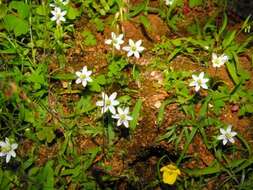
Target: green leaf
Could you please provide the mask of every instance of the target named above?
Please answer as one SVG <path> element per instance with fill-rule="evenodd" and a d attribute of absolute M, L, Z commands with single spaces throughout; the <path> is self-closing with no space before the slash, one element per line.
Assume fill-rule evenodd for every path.
<path fill-rule="evenodd" d="M 46 140 L 46 142 L 51 143 L 55 137 L 54 130 L 52 127 L 43 127 L 40 131 L 36 133 L 37 136 L 39 140 L 44 141 L 42 140 Z"/>
<path fill-rule="evenodd" d="M 92 102 L 91 96 L 84 96 L 77 102 L 76 107 L 76 112 L 80 114 L 82 113 L 86 113 L 90 111 L 95 108 L 95 107 Z"/>
<path fill-rule="evenodd" d="M 231 76 L 232 79 L 235 84 L 239 84 L 240 80 L 238 76 L 237 75 L 237 71 L 234 63 L 232 62 L 228 62 L 227 64 L 226 62 L 226 67 L 228 71 L 230 76 Z"/>
<path fill-rule="evenodd" d="M 228 15 L 224 14 L 223 21 L 222 25 L 219 31 L 219 36 L 222 34 L 225 29 L 227 25 L 227 20 L 228 22 L 227 16 Z"/>
<path fill-rule="evenodd" d="M 71 20 L 77 19 L 75 18 L 79 16 L 80 16 L 81 12 L 80 13 L 80 9 L 72 8 L 74 7 L 69 7 L 68 11 L 67 12 L 67 18 Z"/>
<path fill-rule="evenodd" d="M 221 171 L 221 167 L 219 163 L 215 162 L 217 163 L 212 164 L 212 165 L 202 169 L 195 168 L 193 169 L 184 169 L 183 171 L 189 175 L 192 176 L 199 176 L 208 175 L 216 173 L 219 173 Z"/>
<path fill-rule="evenodd" d="M 85 38 L 83 42 L 84 45 L 88 46 L 92 46 L 96 45 L 97 41 L 96 43 L 96 39 L 94 35 L 89 31 L 86 30 L 81 33 L 84 38 Z"/>
<path fill-rule="evenodd" d="M 8 9 L 6 5 L 4 4 L 0 4 L 0 19 L 4 18 L 6 14 Z"/>
<path fill-rule="evenodd" d="M 202 105 L 201 108 L 199 112 L 199 116 L 200 118 L 204 118 L 206 116 L 208 108 L 208 105 L 211 99 L 211 96 L 208 96 Z"/>
<path fill-rule="evenodd" d="M 150 24 L 150 23 L 149 19 L 145 16 L 144 17 L 143 15 L 139 17 L 140 21 L 147 30 L 151 29 Z"/>
<path fill-rule="evenodd" d="M 163 102 L 159 109 L 158 115 L 157 118 L 158 127 L 162 124 L 164 117 L 164 115 L 165 107 L 169 104 L 173 102 L 174 102 L 174 98 L 173 100 L 167 100 Z"/>
<path fill-rule="evenodd" d="M 250 103 L 243 105 L 240 107 L 239 116 L 243 116 L 250 113 L 251 115 L 253 112 L 253 105 Z"/>
<path fill-rule="evenodd" d="M 110 123 L 108 125 L 107 132 L 108 138 L 108 142 L 109 146 L 112 146 L 113 144 L 113 142 L 116 136 L 115 133 L 113 125 Z"/>
<path fill-rule="evenodd" d="M 28 17 L 29 15 L 30 10 L 29 12 L 29 6 L 25 3 L 21 1 L 13 1 L 9 4 L 9 8 L 12 9 L 18 10 L 17 11 L 18 13 L 21 18 L 23 18 L 23 19 Z"/>
<path fill-rule="evenodd" d="M 199 6 L 203 3 L 202 0 L 189 0 L 189 4 L 190 8 L 192 8 L 196 6 Z"/>
<path fill-rule="evenodd" d="M 76 79 L 76 78 L 75 74 L 71 73 L 56 73 L 52 76 L 51 77 L 52 79 L 61 80 L 72 80 Z"/>
<path fill-rule="evenodd" d="M 106 80 L 105 75 L 101 74 L 102 75 L 98 75 L 95 79 L 97 83 L 101 85 L 105 85 L 106 84 Z"/>
<path fill-rule="evenodd" d="M 231 32 L 227 32 L 227 33 L 222 43 L 223 48 L 225 49 L 234 41 L 236 33 L 236 30 L 235 30 Z"/>
<path fill-rule="evenodd" d="M 92 24 L 93 22 L 96 26 L 97 31 L 102 32 L 104 29 L 104 25 L 103 20 L 100 19 L 96 17 L 96 19 L 95 17 L 92 21 Z"/>
<path fill-rule="evenodd" d="M 170 54 L 168 58 L 167 57 L 168 62 L 172 60 L 180 51 L 182 51 L 183 48 L 181 47 L 177 48 L 175 48 L 173 52 Z"/>
<path fill-rule="evenodd" d="M 138 15 L 140 13 L 145 9 L 147 5 L 146 4 L 146 0 L 136 6 L 132 6 L 128 14 L 128 16 L 129 18 L 134 17 Z"/>
<path fill-rule="evenodd" d="M 42 173 L 43 171 L 42 177 L 43 175 L 43 179 L 41 179 L 43 183 L 43 190 L 54 190 L 54 176 L 53 161 L 48 161 L 45 167 L 44 166 Z"/>
<path fill-rule="evenodd" d="M 71 175 L 72 177 L 76 177 L 81 173 L 81 169 L 82 169 L 80 165 L 77 166 L 73 169 L 66 169 L 62 170 L 61 174 L 59 175 L 63 176 L 67 176 Z"/>
<path fill-rule="evenodd" d="M 79 131 L 81 135 L 82 134 L 85 135 L 90 135 L 88 136 L 94 137 L 98 135 L 103 135 L 104 129 L 104 127 L 98 126 L 95 127 L 93 126 L 88 125 L 86 126 Z"/>
<path fill-rule="evenodd" d="M 13 15 L 6 15 L 8 16 L 4 17 L 4 24 L 6 29 L 12 31 L 14 31 L 15 36 L 19 36 L 23 34 L 26 34 L 29 30 L 29 26 L 27 21 L 19 18 Z"/>
<path fill-rule="evenodd" d="M 36 9 L 36 12 L 38 15 L 45 16 L 48 14 L 46 6 L 40 5 L 38 5 Z"/>
<path fill-rule="evenodd" d="M 132 114 L 133 120 L 130 121 L 130 128 L 131 130 L 135 130 L 135 129 L 137 125 L 138 120 L 142 105 L 142 100 L 140 99 L 138 99 L 134 107 Z"/>
<path fill-rule="evenodd" d="M 93 80 L 93 81 L 89 83 L 89 90 L 93 91 L 94 92 L 101 92 L 101 90 L 102 90 L 100 85 L 99 85 L 97 81 Z"/>

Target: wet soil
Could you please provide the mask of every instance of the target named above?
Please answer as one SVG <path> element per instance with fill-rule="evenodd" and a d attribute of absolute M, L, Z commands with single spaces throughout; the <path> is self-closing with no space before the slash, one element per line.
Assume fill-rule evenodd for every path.
<path fill-rule="evenodd" d="M 138 65 L 141 72 L 141 80 L 131 83 L 130 88 L 137 91 L 131 94 L 133 100 L 141 99 L 143 103 L 142 109 L 137 128 L 133 133 L 121 138 L 115 143 L 115 147 L 113 153 L 109 158 L 104 155 L 99 155 L 93 165 L 96 166 L 97 161 L 102 161 L 105 166 L 111 166 L 110 175 L 121 179 L 121 183 L 116 184 L 119 189 L 130 189 L 129 179 L 122 178 L 127 172 L 132 171 L 132 175 L 137 177 L 140 180 L 138 185 L 141 189 L 157 178 L 156 165 L 163 155 L 167 155 L 172 161 L 177 159 L 178 156 L 173 145 L 164 141 L 157 143 L 156 139 L 159 135 L 164 134 L 167 128 L 176 123 L 182 120 L 186 117 L 183 112 L 179 110 L 177 104 L 171 104 L 166 107 L 164 120 L 162 125 L 158 128 L 156 120 L 160 104 L 166 99 L 170 98 L 170 94 L 163 88 L 163 76 L 162 71 L 150 68 L 153 59 L 151 51 L 154 43 L 158 43 L 161 39 L 161 36 L 175 36 L 161 18 L 154 14 L 147 15 L 151 23 L 152 30 L 147 31 L 137 22 L 138 18 L 121 23 L 125 33 L 125 41 L 132 39 L 137 40 L 141 38 L 146 49 L 139 60 L 132 58 L 129 59 L 129 63 Z M 95 75 L 105 72 L 108 64 L 106 58 L 106 53 L 110 51 L 110 48 L 104 44 L 105 39 L 109 38 L 112 28 L 106 26 L 103 33 L 97 32 L 93 25 L 86 18 L 82 18 L 75 24 L 76 32 L 74 38 L 74 45 L 66 52 L 67 64 L 64 71 L 69 72 L 73 72 L 80 69 L 85 65 L 92 69 Z M 182 167 L 193 168 L 204 168 L 211 164 L 214 159 L 214 155 L 207 148 L 201 138 L 198 134 L 189 148 L 187 154 L 193 157 L 184 163 Z M 169 66 L 176 70 L 197 71 L 195 72 L 203 71 L 207 72 L 209 76 L 215 77 L 216 76 L 224 81 L 229 87 L 233 87 L 232 81 L 224 66 L 217 71 L 211 67 L 204 67 L 183 56 L 177 56 Z M 252 117 L 238 117 L 238 113 L 232 111 L 232 105 L 227 105 L 222 111 L 220 118 L 223 122 L 232 124 L 236 131 L 240 132 L 247 140 L 253 144 L 253 133 L 251 127 L 253 123 Z M 179 29 L 181 35 L 188 35 L 185 29 L 195 18 L 199 18 L 200 22 L 204 22 L 206 17 L 214 14 L 215 10 L 210 6 L 206 4 L 206 9 L 201 8 L 194 11 L 187 12 L 186 19 L 180 24 Z M 65 115 L 72 114 L 71 102 L 75 102 L 80 98 L 80 94 L 67 94 L 60 97 L 53 94 L 49 101 L 52 108 L 61 105 Z M 74 140 L 80 153 L 90 148 L 99 146 L 103 146 L 103 141 L 101 136 L 93 138 L 86 136 L 80 136 Z M 90 47 L 86 47 L 82 44 L 83 38 L 80 33 L 86 29 L 92 31 L 95 36 L 97 41 L 97 45 Z M 51 160 L 52 156 L 49 152 L 55 153 L 56 149 L 54 146 L 49 148 L 41 147 L 39 158 L 39 165 L 43 164 L 47 158 Z M 243 67 L 249 71 L 252 78 L 253 74 L 252 66 L 248 58 L 249 52 L 240 56 L 239 60 Z M 54 93 L 56 88 L 63 89 L 62 83 L 55 84 L 51 84 Z M 92 120 L 84 116 L 82 122 L 92 123 Z M 248 88 L 253 88 L 252 79 L 246 83 Z M 214 184 L 208 183 L 206 189 L 214 189 Z M 51 71 L 58 69 L 56 64 L 52 62 Z M 157 190 L 162 188 L 156 186 Z M 138 3 L 137 0 L 131 3 Z M 73 88 L 77 88 L 74 83 Z M 94 100 L 99 98 L 99 94 Z M 214 133 L 210 130 L 210 134 Z M 123 55 L 123 52 L 118 53 Z"/>

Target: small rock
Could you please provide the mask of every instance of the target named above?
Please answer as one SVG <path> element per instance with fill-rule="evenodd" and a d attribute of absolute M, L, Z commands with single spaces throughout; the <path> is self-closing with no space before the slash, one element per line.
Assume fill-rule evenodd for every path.
<path fill-rule="evenodd" d="M 239 105 L 233 105 L 231 108 L 231 112 L 237 112 L 239 109 Z"/>

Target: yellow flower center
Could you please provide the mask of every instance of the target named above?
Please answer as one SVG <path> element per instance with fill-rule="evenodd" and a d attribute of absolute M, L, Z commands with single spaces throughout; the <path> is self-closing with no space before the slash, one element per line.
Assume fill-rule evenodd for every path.
<path fill-rule="evenodd" d="M 132 47 L 131 45 L 131 50 L 135 52 L 137 49 L 137 48 L 134 44 Z"/>
<path fill-rule="evenodd" d="M 88 77 L 84 74 L 81 74 L 80 77 L 82 79 L 86 79 Z"/>
<path fill-rule="evenodd" d="M 10 152 L 12 150 L 11 145 L 7 145 L 7 146 L 1 148 L 1 152 L 6 153 Z"/>
<path fill-rule="evenodd" d="M 126 120 L 126 115 L 124 114 L 120 114 L 119 116 L 120 120 Z"/>
<path fill-rule="evenodd" d="M 105 105 L 108 106 L 112 105 L 111 104 L 111 101 L 109 99 L 105 101 Z"/>
<path fill-rule="evenodd" d="M 117 39 L 113 39 L 112 42 L 113 44 L 117 44 L 118 43 Z"/>
<path fill-rule="evenodd" d="M 227 133 L 225 134 L 226 138 L 230 139 L 234 137 L 229 133 Z"/>

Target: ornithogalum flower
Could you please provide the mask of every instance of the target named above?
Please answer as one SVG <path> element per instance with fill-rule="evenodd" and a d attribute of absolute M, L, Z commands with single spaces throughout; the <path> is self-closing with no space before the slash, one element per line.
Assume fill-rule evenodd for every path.
<path fill-rule="evenodd" d="M 51 7 L 57 7 L 57 4 L 67 5 L 69 2 L 69 0 L 54 0 L 54 3 L 50 4 Z"/>
<path fill-rule="evenodd" d="M 163 172 L 163 176 L 162 178 L 164 183 L 171 185 L 173 185 L 174 184 L 176 180 L 178 175 L 182 175 L 181 174 L 180 170 L 174 165 L 170 164 L 166 166 L 165 166 L 160 169 L 161 172 Z"/>
<path fill-rule="evenodd" d="M 117 49 L 118 50 L 120 50 L 120 45 L 124 43 L 123 38 L 123 34 L 121 34 L 117 36 L 116 35 L 114 32 L 111 32 L 111 39 L 109 39 L 105 40 L 105 44 L 110 45 L 111 45 Z"/>
<path fill-rule="evenodd" d="M 82 83 L 83 87 L 86 87 L 87 83 L 88 82 L 92 82 L 92 78 L 91 80 L 90 76 L 92 73 L 92 71 L 87 70 L 87 66 L 84 66 L 82 70 L 81 71 L 77 71 L 76 74 L 77 78 L 78 77 L 76 81 L 76 84 Z"/>
<path fill-rule="evenodd" d="M 102 99 L 101 101 L 97 101 L 96 104 L 98 106 L 102 107 L 102 111 L 101 109 L 102 114 L 103 114 L 109 109 L 112 114 L 115 114 L 116 113 L 115 106 L 116 106 L 120 103 L 116 100 L 117 93 L 116 92 L 112 93 L 108 98 L 108 95 L 103 92 L 102 93 Z"/>
<path fill-rule="evenodd" d="M 117 109 L 118 113 L 112 116 L 112 118 L 117 119 L 118 119 L 117 124 L 117 126 L 121 126 L 123 124 L 127 129 L 129 126 L 129 121 L 133 119 L 130 115 L 129 117 L 129 109 L 128 107 L 123 110 L 122 108 L 118 107 Z"/>
<path fill-rule="evenodd" d="M 208 87 L 206 83 L 210 80 L 208 78 L 204 78 L 204 72 L 202 72 L 198 75 L 200 76 L 192 75 L 193 80 L 189 85 L 189 86 L 193 86 L 195 87 L 195 91 L 198 92 L 202 86 L 203 89 L 208 89 Z"/>
<path fill-rule="evenodd" d="M 139 41 L 135 42 L 131 39 L 129 39 L 129 46 L 122 47 L 124 48 L 122 49 L 128 52 L 127 56 L 129 57 L 133 55 L 138 59 L 140 56 L 140 54 L 145 48 L 141 46 L 142 42 L 142 40 L 137 40 Z"/>
<path fill-rule="evenodd" d="M 215 53 L 212 53 L 212 61 L 213 67 L 218 68 L 225 64 L 229 59 L 229 57 L 225 54 L 223 54 L 219 56 Z"/>
<path fill-rule="evenodd" d="M 168 6 L 173 4 L 174 0 L 165 0 L 165 4 Z"/>
<path fill-rule="evenodd" d="M 218 140 L 222 140 L 223 141 L 223 145 L 226 145 L 228 141 L 229 142 L 233 143 L 235 142 L 234 137 L 235 135 L 236 137 L 237 133 L 238 132 L 232 131 L 232 125 L 228 125 L 227 129 L 220 128 L 220 133 L 222 134 L 218 136 Z"/>
<path fill-rule="evenodd" d="M 56 21 L 56 24 L 59 25 L 62 23 L 60 22 L 65 22 L 66 20 L 64 16 L 65 16 L 67 12 L 66 11 L 62 11 L 61 8 L 57 7 L 56 6 L 52 12 L 51 10 L 51 12 L 53 16 L 51 18 L 52 21 Z"/>
<path fill-rule="evenodd" d="M 16 157 L 16 154 L 14 150 L 17 149 L 18 145 L 19 144 L 14 143 L 12 144 L 10 143 L 8 138 L 5 138 L 5 142 L 3 141 L 0 142 L 1 151 L 0 153 L 0 157 L 6 157 L 6 163 L 8 163 L 10 161 L 11 157 Z"/>

